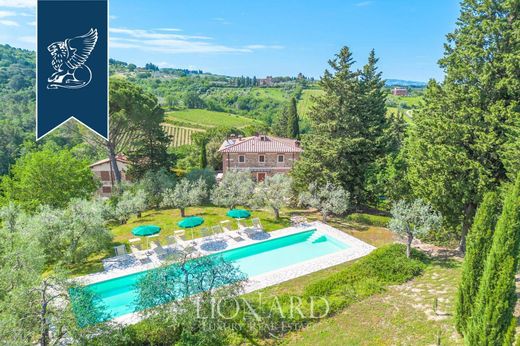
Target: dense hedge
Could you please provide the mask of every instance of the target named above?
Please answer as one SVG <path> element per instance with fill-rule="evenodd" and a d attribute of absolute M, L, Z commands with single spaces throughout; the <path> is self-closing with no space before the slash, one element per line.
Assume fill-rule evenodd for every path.
<path fill-rule="evenodd" d="M 425 266 L 426 256 L 418 251 L 414 251 L 412 258 L 408 259 L 405 253 L 405 246 L 402 244 L 392 244 L 375 250 L 369 255 L 355 262 L 342 271 L 307 286 L 304 290 L 304 297 L 317 296 L 343 295 L 347 286 L 354 292 L 364 295 L 367 293 L 355 288 L 364 288 L 373 289 L 377 287 L 383 288 L 388 285 L 403 283 L 422 273 Z"/>

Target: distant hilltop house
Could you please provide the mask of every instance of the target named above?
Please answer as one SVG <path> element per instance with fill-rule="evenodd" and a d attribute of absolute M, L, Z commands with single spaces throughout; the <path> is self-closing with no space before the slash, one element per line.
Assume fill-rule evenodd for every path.
<path fill-rule="evenodd" d="M 396 96 L 408 96 L 408 89 L 403 87 L 394 87 L 392 90 L 392 94 Z"/>
<path fill-rule="evenodd" d="M 262 78 L 258 79 L 258 85 L 261 86 L 272 86 L 274 84 L 272 76 L 267 76 L 266 78 Z"/>
<path fill-rule="evenodd" d="M 108 158 L 94 163 L 89 166 L 91 170 L 97 178 L 101 181 L 102 185 L 97 192 L 99 196 L 106 197 L 110 197 L 112 193 L 113 188 L 116 184 L 115 174 L 111 165 L 110 159 Z M 116 158 L 118 168 L 121 173 L 121 181 L 128 181 L 126 174 L 127 169 L 130 163 L 125 156 L 119 154 Z"/>
<path fill-rule="evenodd" d="M 248 137 L 236 136 L 232 135 L 224 141 L 219 150 L 222 154 L 223 162 L 223 175 L 230 169 L 247 170 L 251 172 L 255 180 L 262 181 L 268 176 L 278 173 L 286 173 L 290 171 L 294 163 L 299 159 L 300 155 L 303 151 L 298 140 L 258 134 L 254 136 Z"/>

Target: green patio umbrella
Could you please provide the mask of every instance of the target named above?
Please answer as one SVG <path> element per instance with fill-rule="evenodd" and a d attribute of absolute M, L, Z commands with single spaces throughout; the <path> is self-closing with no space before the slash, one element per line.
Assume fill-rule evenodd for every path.
<path fill-rule="evenodd" d="M 193 217 L 189 217 L 185 218 L 179 222 L 178 223 L 179 226 L 183 228 L 192 228 L 201 225 L 204 221 L 205 220 L 201 217 L 195 216 L 191 216 Z"/>
<path fill-rule="evenodd" d="M 248 210 L 240 209 L 233 209 L 229 211 L 228 211 L 226 215 L 233 218 L 246 218 L 250 216 L 251 214 Z"/>
<path fill-rule="evenodd" d="M 159 226 L 153 225 L 141 225 L 132 229 L 132 234 L 136 236 L 148 236 L 153 235 L 159 233 L 161 229 Z"/>

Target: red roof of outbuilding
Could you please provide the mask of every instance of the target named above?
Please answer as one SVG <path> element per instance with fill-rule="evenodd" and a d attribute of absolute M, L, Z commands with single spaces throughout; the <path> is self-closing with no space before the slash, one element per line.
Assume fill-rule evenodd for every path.
<path fill-rule="evenodd" d="M 128 164 L 131 162 L 129 161 L 128 161 L 127 157 L 123 155 L 117 155 L 116 157 L 116 161 Z M 93 167 L 96 166 L 110 162 L 110 159 L 108 158 L 101 160 L 94 163 L 89 166 L 89 167 Z"/>

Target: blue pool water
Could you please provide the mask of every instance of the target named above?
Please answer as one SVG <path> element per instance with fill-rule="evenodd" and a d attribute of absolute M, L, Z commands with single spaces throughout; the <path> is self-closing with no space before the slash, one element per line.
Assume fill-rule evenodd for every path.
<path fill-rule="evenodd" d="M 295 264 L 346 249 L 348 245 L 333 238 L 319 233 L 315 234 L 316 230 L 311 230 L 291 235 L 221 252 L 217 255 L 222 256 L 224 260 L 236 265 L 247 277 L 251 277 L 277 270 Z M 137 311 L 135 303 L 138 292 L 135 285 L 147 272 L 138 273 L 92 284 L 85 287 L 95 293 L 111 318 L 117 317 Z"/>

